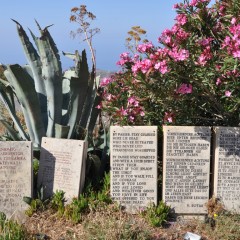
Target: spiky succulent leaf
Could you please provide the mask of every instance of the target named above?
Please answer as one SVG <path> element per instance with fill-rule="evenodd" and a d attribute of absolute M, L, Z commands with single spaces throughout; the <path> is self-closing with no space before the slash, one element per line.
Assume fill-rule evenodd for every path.
<path fill-rule="evenodd" d="M 26 72 L 17 64 L 13 65 L 8 65 L 4 73 L 8 79 L 11 85 L 15 90 L 18 99 L 22 108 L 22 109 L 28 130 L 31 140 L 35 143 L 34 147 L 39 147 L 41 143 L 41 138 L 45 135 L 45 131 L 41 115 L 39 100 L 32 80 L 30 75 Z"/>
<path fill-rule="evenodd" d="M 96 94 L 95 79 L 94 80 L 95 75 L 94 68 L 93 68 L 91 73 L 88 85 L 87 95 L 83 110 L 81 117 L 80 124 L 81 127 L 85 129 L 87 128 L 88 119 L 89 119 Z"/>
<path fill-rule="evenodd" d="M 47 97 L 48 123 L 46 135 L 49 137 L 54 137 L 55 133 L 55 123 L 61 124 L 62 110 L 62 71 L 60 59 L 57 48 L 56 48 L 55 44 L 49 34 L 47 27 L 42 30 L 38 24 L 41 35 L 41 37 L 36 39 L 40 57 L 42 64 L 42 76 L 44 81 Z"/>
<path fill-rule="evenodd" d="M 24 140 L 29 140 L 29 136 L 27 135 L 23 129 L 21 124 L 16 114 L 14 103 L 14 100 L 12 98 L 12 94 L 9 93 L 9 97 L 7 93 L 6 87 L 0 84 L 0 95 L 1 99 L 9 113 L 9 114 L 15 125 L 19 133 L 20 137 Z M 9 87 L 9 86 L 7 87 L 8 89 Z"/>
<path fill-rule="evenodd" d="M 67 139 L 68 138 L 68 134 L 69 132 L 70 126 L 64 126 L 59 124 L 55 124 L 55 138 L 63 138 Z"/>
<path fill-rule="evenodd" d="M 44 83 L 42 77 L 42 64 L 39 55 L 33 45 L 30 41 L 25 31 L 21 25 L 21 24 L 17 22 L 18 21 L 11 19 L 16 23 L 17 27 L 17 31 L 23 47 L 24 51 L 25 54 L 30 67 L 31 67 L 34 78 L 34 79 L 36 90 L 38 93 L 46 96 L 46 93 Z"/>
<path fill-rule="evenodd" d="M 84 104 L 86 99 L 88 87 L 88 83 L 89 75 L 86 54 L 85 50 L 83 51 L 82 52 L 82 56 L 79 63 L 79 68 L 77 73 L 76 71 L 77 78 L 73 77 L 71 78 L 70 83 L 70 103 L 69 108 L 70 106 L 69 113 L 70 113 L 68 125 L 70 126 L 69 135 L 68 133 L 68 138 L 75 138 L 75 136 L 76 124 L 79 123 L 81 116 Z"/>
<path fill-rule="evenodd" d="M 5 120 L 1 118 L 0 119 L 1 124 L 5 127 L 8 133 L 13 141 L 18 141 L 22 140 L 22 139 L 18 133 L 13 127 L 10 123 Z"/>

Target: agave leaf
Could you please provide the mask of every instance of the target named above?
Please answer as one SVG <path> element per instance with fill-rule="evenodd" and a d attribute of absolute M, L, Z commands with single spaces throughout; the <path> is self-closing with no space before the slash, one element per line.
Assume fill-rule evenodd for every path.
<path fill-rule="evenodd" d="M 0 86 L 0 96 L 13 121 L 19 133 L 19 134 L 23 140 L 29 140 L 29 136 L 27 135 L 23 129 L 21 124 L 16 114 L 15 108 L 13 104 L 14 101 L 9 99 L 9 98 L 6 92 L 6 89 L 2 87 L 1 83 Z"/>
<path fill-rule="evenodd" d="M 95 75 L 94 69 L 93 67 L 91 74 L 88 86 L 87 95 L 87 96 L 84 107 L 83 111 L 81 116 L 80 125 L 82 128 L 86 129 L 88 121 L 91 111 L 94 101 L 96 94 L 96 90 L 94 82 L 96 80 L 94 79 Z"/>
<path fill-rule="evenodd" d="M 91 136 L 93 132 L 94 128 L 96 124 L 97 119 L 101 111 L 101 110 L 96 107 L 101 103 L 101 97 L 97 95 L 95 98 L 93 105 L 91 109 L 90 117 L 89 117 L 87 125 L 87 130 L 89 135 Z"/>
<path fill-rule="evenodd" d="M 41 37 L 36 39 L 39 50 L 40 57 L 42 64 L 42 76 L 44 80 L 45 87 L 47 95 L 47 99 L 48 121 L 47 131 L 46 135 L 49 137 L 54 137 L 55 133 L 55 123 L 61 124 L 62 110 L 62 71 L 60 59 L 57 49 L 46 27 L 43 31 L 42 31 L 40 27 Z"/>
<path fill-rule="evenodd" d="M 88 133 L 86 136 L 91 136 L 96 123 L 98 117 L 101 111 L 101 110 L 96 107 L 101 103 L 101 98 L 97 93 L 98 88 L 97 88 L 99 85 L 100 77 L 97 77 L 95 82 L 94 76 L 96 76 L 92 70 L 92 79 L 90 83 L 89 91 L 90 91 L 93 93 L 90 95 L 91 94 L 88 95 L 89 99 L 85 102 L 89 104 L 88 106 L 86 105 L 84 109 L 84 114 L 83 112 L 82 118 L 80 124 L 83 127 L 87 129 Z M 91 86 L 93 87 L 92 90 L 92 91 L 91 90 Z"/>
<path fill-rule="evenodd" d="M 70 91 L 69 120 L 68 124 L 70 127 L 68 138 L 72 138 L 76 137 L 74 136 L 76 128 L 76 124 L 79 123 L 84 105 L 86 99 L 88 87 L 88 84 L 89 74 L 87 61 L 85 49 L 83 52 L 82 50 L 82 58 L 79 63 L 79 69 L 76 73 L 78 77 L 79 78 L 76 78 L 72 77 L 70 83 Z"/>
<path fill-rule="evenodd" d="M 17 131 L 12 127 L 10 123 L 3 119 L 0 119 L 1 124 L 5 127 L 8 133 L 11 137 L 13 141 L 19 141 L 23 139 L 19 136 L 19 135 Z"/>
<path fill-rule="evenodd" d="M 27 65 L 23 65 L 22 68 L 30 75 L 33 80 L 34 80 L 34 78 L 33 74 L 32 69 L 29 64 L 25 64 Z"/>
<path fill-rule="evenodd" d="M 0 78 L 0 83 L 1 83 L 6 87 L 10 85 L 9 82 L 5 80 Z"/>
<path fill-rule="evenodd" d="M 72 53 L 65 52 L 62 51 L 63 55 L 75 61 L 76 57 L 76 56 L 75 52 L 74 54 Z"/>
<path fill-rule="evenodd" d="M 65 140 L 68 136 L 68 132 L 69 133 L 70 126 L 64 126 L 59 124 L 55 124 L 55 137 L 58 138 L 65 138 Z"/>
<path fill-rule="evenodd" d="M 33 142 L 35 147 L 39 147 L 41 143 L 41 138 L 45 135 L 45 131 L 42 119 L 40 108 L 39 100 L 37 96 L 31 76 L 26 73 L 18 64 L 13 65 L 8 65 L 4 73 L 10 76 L 8 79 L 13 88 L 14 88 L 23 111 L 24 116 L 30 137 Z"/>
<path fill-rule="evenodd" d="M 75 137 L 74 135 L 75 133 L 76 125 L 80 120 L 81 115 L 84 104 L 86 98 L 87 90 L 87 83 L 85 82 L 81 82 L 79 78 L 72 78 L 71 83 L 70 101 L 69 108 L 69 119 L 68 124 L 70 127 L 68 138 L 70 138 L 70 139 Z"/>
<path fill-rule="evenodd" d="M 75 62 L 75 72 L 71 70 L 69 71 L 66 71 L 66 75 L 69 72 L 71 75 L 71 72 L 74 72 L 76 76 L 72 76 L 75 77 L 79 76 L 80 67 L 81 61 L 81 57 L 77 49 L 74 54 L 72 53 L 70 53 L 62 52 L 64 56 L 65 56 L 71 59 Z M 87 55 L 86 54 L 85 49 L 82 53 L 83 54 Z M 67 75 L 66 76 L 67 78 Z"/>
<path fill-rule="evenodd" d="M 17 29 L 19 37 L 21 42 L 29 65 L 31 69 L 32 74 L 29 76 L 33 76 L 33 80 L 35 85 L 36 92 L 38 93 L 39 102 L 40 100 L 41 113 L 45 129 L 47 126 L 47 114 L 48 116 L 47 107 L 47 103 L 46 92 L 44 83 L 42 75 L 42 64 L 39 56 L 36 50 L 33 45 L 30 41 L 25 31 L 21 25 L 15 20 L 11 19 L 17 24 Z M 29 73 L 30 73 L 28 69 L 27 71 Z M 31 32 L 32 36 L 34 35 Z"/>
<path fill-rule="evenodd" d="M 36 50 L 33 45 L 30 41 L 25 31 L 21 25 L 21 24 L 16 21 L 17 20 L 12 19 L 17 25 L 17 29 L 21 42 L 23 46 L 24 51 L 28 62 L 32 70 L 32 71 L 34 78 L 36 90 L 38 93 L 46 96 L 45 86 L 44 85 L 42 77 L 41 68 L 41 63 L 40 58 Z"/>
<path fill-rule="evenodd" d="M 33 198 L 25 196 L 23 197 L 23 201 L 29 205 L 30 207 L 32 200 L 33 202 Z"/>

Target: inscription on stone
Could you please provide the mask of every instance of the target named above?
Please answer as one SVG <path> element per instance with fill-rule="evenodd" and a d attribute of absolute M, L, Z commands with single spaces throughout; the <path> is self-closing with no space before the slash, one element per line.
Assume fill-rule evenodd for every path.
<path fill-rule="evenodd" d="M 114 200 L 125 206 L 128 211 L 133 212 L 137 211 L 139 208 L 146 207 L 151 202 L 157 204 L 157 126 L 136 126 L 132 127 L 128 126 L 120 127 L 116 126 L 112 126 L 110 130 L 111 138 L 110 149 L 111 147 L 111 195 Z"/>
<path fill-rule="evenodd" d="M 13 142 L 9 141 L 5 142 L 1 141 L 0 144 L 0 211 L 5 213 L 8 218 L 12 217 L 15 213 L 19 212 L 23 212 L 29 207 L 23 200 L 23 196 L 32 197 L 32 146 L 31 142 L 27 142 L 23 141 Z"/>
<path fill-rule="evenodd" d="M 215 144 L 214 179 L 214 195 L 222 200 L 227 210 L 234 211 L 240 213 L 240 127 L 214 127 L 215 137 Z"/>
<path fill-rule="evenodd" d="M 206 209 L 205 204 L 209 198 L 209 182 L 210 160 L 210 142 L 211 132 L 209 127 L 166 126 L 163 127 L 164 135 L 163 180 L 163 200 L 173 208 L 177 214 L 206 214 Z"/>
<path fill-rule="evenodd" d="M 63 190 L 65 193 L 65 198 L 70 201 L 74 197 L 78 197 L 82 190 L 83 186 L 83 182 L 85 178 L 86 145 L 86 141 L 76 140 L 60 139 L 52 138 L 48 138 L 44 137 L 42 140 L 39 169 L 38 180 L 38 186 L 44 186 L 44 197 L 47 198 L 53 196 L 51 195 L 57 191 L 55 190 Z"/>

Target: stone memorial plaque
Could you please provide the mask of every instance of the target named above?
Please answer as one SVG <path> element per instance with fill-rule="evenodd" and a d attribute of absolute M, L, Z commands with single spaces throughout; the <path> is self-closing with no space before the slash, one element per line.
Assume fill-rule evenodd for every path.
<path fill-rule="evenodd" d="M 210 142 L 211 132 L 210 127 L 179 126 L 178 126 L 164 126 L 163 129 L 164 134 L 163 165 L 163 200 L 172 207 L 176 214 L 206 214 L 207 210 L 205 205 L 209 198 L 209 184 L 210 162 Z"/>
<path fill-rule="evenodd" d="M 214 130 L 215 134 L 214 140 L 215 144 L 215 148 L 214 173 L 214 195 L 219 198 L 224 204 L 226 209 L 235 212 L 240 213 L 240 127 L 215 127 Z"/>
<path fill-rule="evenodd" d="M 111 194 L 112 198 L 123 206 L 125 206 L 127 211 L 131 212 L 135 212 L 151 203 L 157 204 L 157 126 L 125 126 L 121 127 L 117 126 L 112 126 L 110 129 L 111 173 Z"/>
<path fill-rule="evenodd" d="M 8 218 L 14 218 L 15 213 L 24 212 L 29 206 L 23 201 L 23 197 L 32 197 L 33 186 L 32 169 L 32 143 L 25 141 L 0 141 L 0 211 L 5 213 Z"/>
<path fill-rule="evenodd" d="M 44 186 L 44 198 L 48 198 L 52 196 L 57 190 L 61 190 L 65 192 L 65 198 L 67 201 L 71 201 L 73 197 L 78 197 L 81 192 L 84 185 L 86 160 L 86 147 L 87 143 L 85 141 L 79 140 L 60 139 L 43 137 L 42 140 L 39 169 L 38 178 L 38 186 Z"/>

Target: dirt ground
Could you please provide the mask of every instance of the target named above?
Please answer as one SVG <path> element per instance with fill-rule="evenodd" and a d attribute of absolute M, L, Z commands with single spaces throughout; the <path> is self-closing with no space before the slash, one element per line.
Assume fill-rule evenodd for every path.
<path fill-rule="evenodd" d="M 66 220 L 66 218 L 59 218 L 56 213 L 54 213 L 50 210 L 34 214 L 28 218 L 24 225 L 33 239 L 46 239 L 63 240 L 82 239 L 86 240 L 101 239 L 107 240 L 128 239 L 138 239 L 167 240 L 183 240 L 183 237 L 188 231 L 202 236 L 202 240 L 214 240 L 208 234 L 208 232 L 203 228 L 204 222 L 197 220 L 187 220 L 179 219 L 181 220 L 167 222 L 166 226 L 155 228 L 150 226 L 145 219 L 138 215 L 131 215 L 120 212 L 113 212 L 107 208 L 105 211 L 90 213 L 83 217 L 82 223 L 77 224 L 73 224 L 70 220 Z"/>

